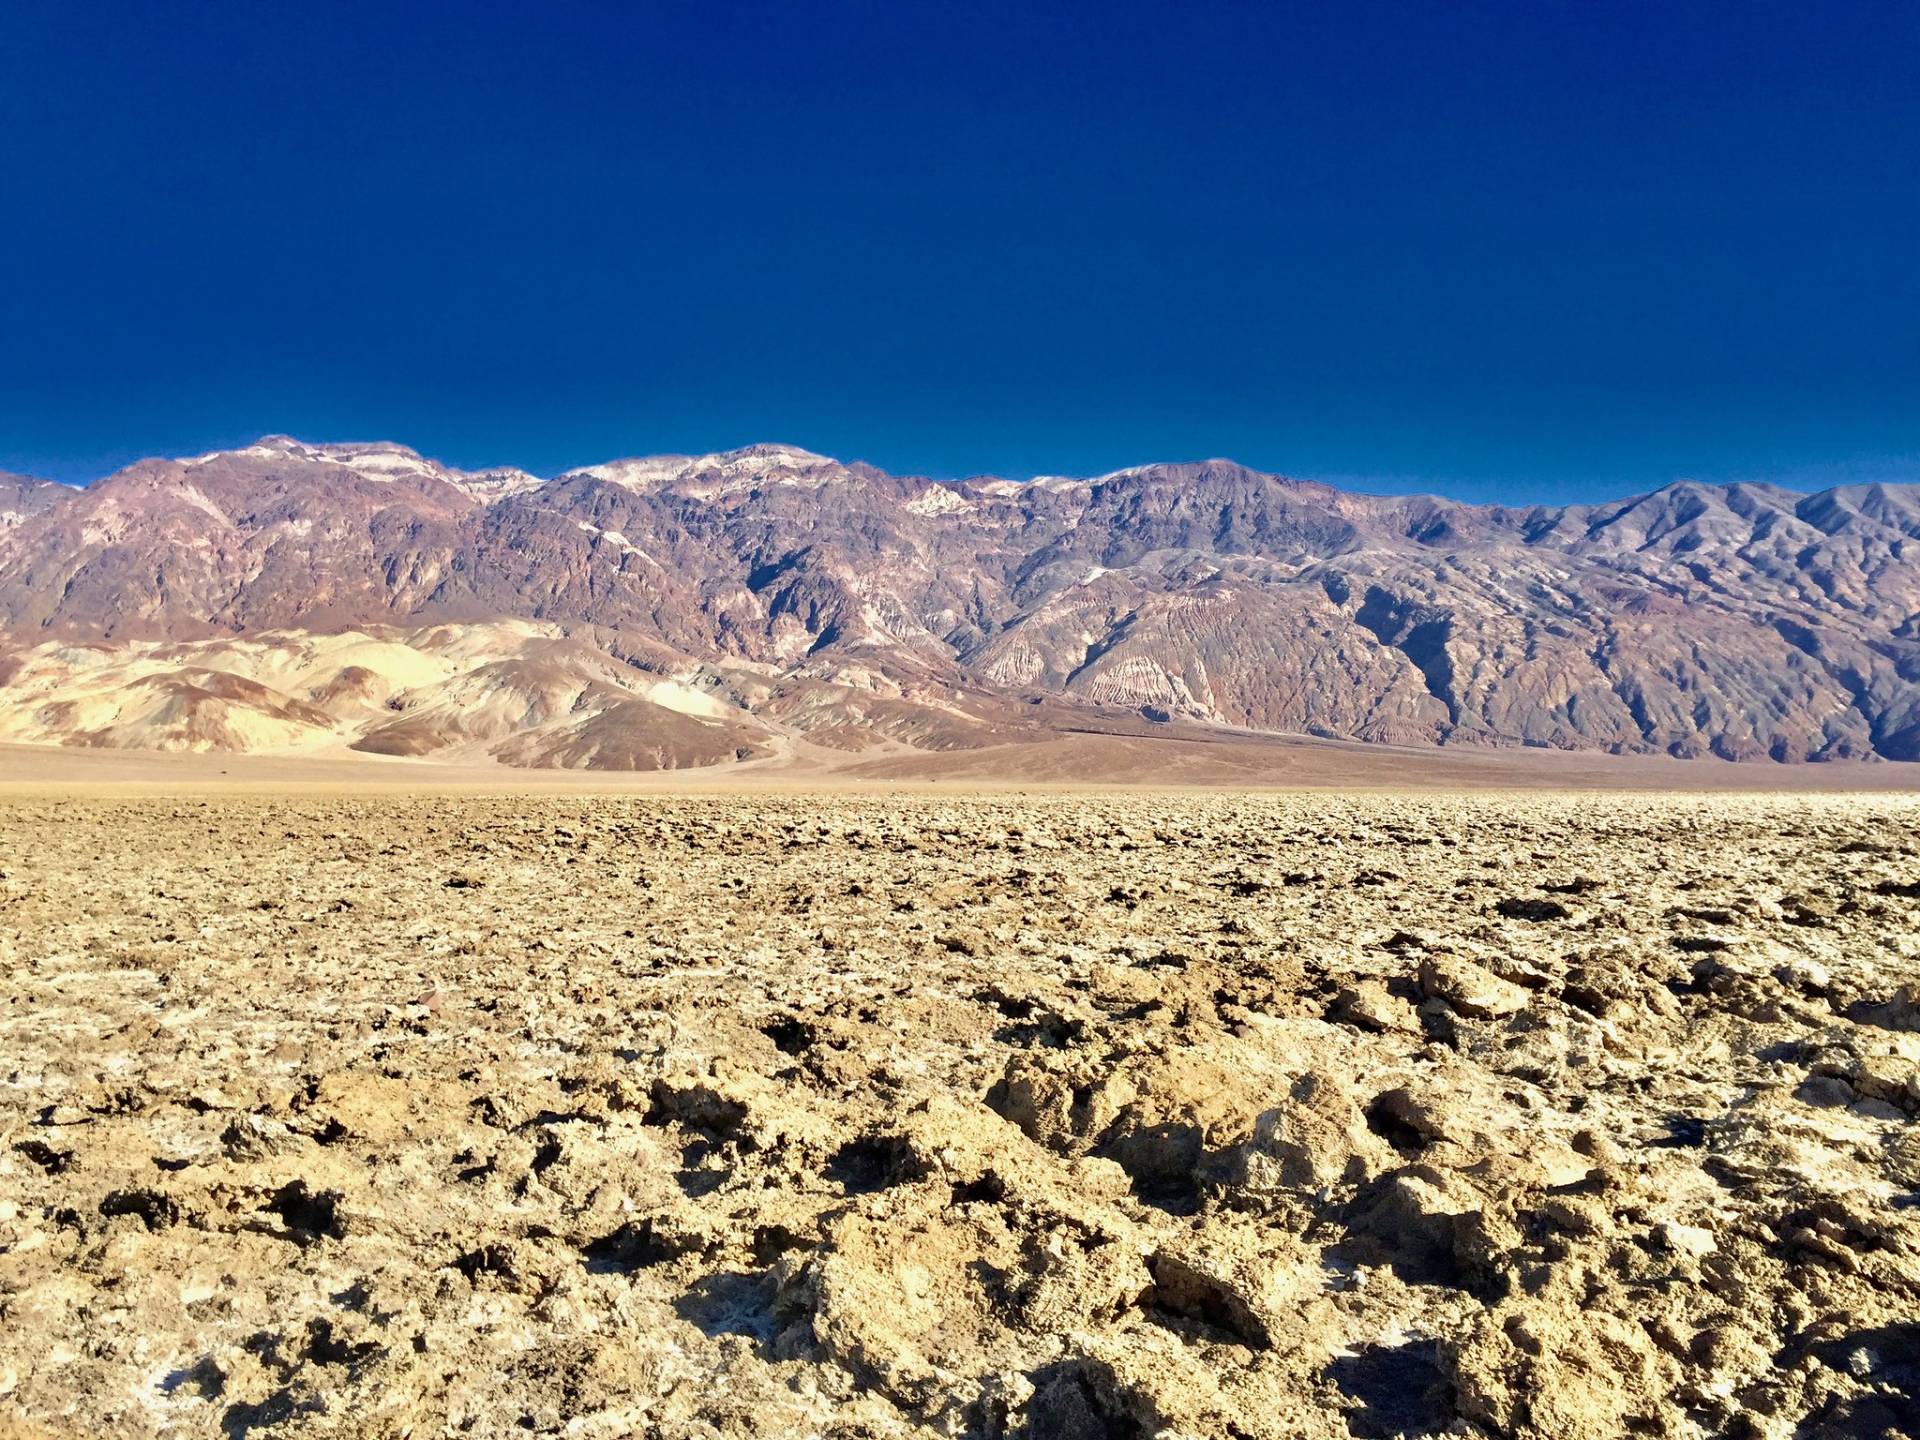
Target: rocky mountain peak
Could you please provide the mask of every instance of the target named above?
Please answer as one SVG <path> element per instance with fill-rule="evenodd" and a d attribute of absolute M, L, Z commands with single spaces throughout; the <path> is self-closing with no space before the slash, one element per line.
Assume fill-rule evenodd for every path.
<path fill-rule="evenodd" d="M 726 482 L 753 481 L 766 477 L 786 478 L 822 475 L 842 471 L 841 462 L 795 446 L 761 443 L 727 451 L 701 455 L 664 454 L 617 459 L 564 472 L 560 479 L 584 478 L 600 480 L 634 489 L 678 485 L 702 480 Z"/>

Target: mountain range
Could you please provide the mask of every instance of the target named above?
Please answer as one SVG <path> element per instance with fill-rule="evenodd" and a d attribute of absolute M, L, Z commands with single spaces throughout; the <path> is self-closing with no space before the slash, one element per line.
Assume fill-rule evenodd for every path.
<path fill-rule="evenodd" d="M 1920 759 L 1920 486 L 1873 484 L 1806 494 L 1761 484 L 1676 484 L 1616 502 L 1547 508 L 1357 494 L 1218 461 L 1139 466 L 1088 479 L 932 481 L 780 446 L 609 461 L 545 479 L 514 469 L 458 471 L 396 444 L 312 445 L 273 435 L 241 449 L 139 463 L 81 488 L 0 475 L 0 738 L 37 743 L 203 749 L 348 747 L 377 754 L 483 757 L 524 765 L 647 769 L 748 759 L 792 747 L 954 749 L 1089 728 L 1131 733 L 1268 732 L 1415 746 L 1522 746 L 1737 760 Z"/>

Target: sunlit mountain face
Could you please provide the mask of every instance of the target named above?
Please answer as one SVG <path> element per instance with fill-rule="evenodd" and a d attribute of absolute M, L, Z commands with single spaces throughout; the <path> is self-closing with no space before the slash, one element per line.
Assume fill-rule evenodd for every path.
<path fill-rule="evenodd" d="M 396 444 L 308 444 L 275 435 L 238 450 L 139 463 L 81 489 L 0 477 L 0 727 L 8 738 L 57 743 L 243 748 L 311 739 L 409 755 L 474 744 L 577 763 L 714 763 L 804 733 L 945 747 L 1102 717 L 1413 745 L 1529 746 L 1743 760 L 1920 759 L 1920 487 L 1872 484 L 1806 495 L 1763 485 L 1678 485 L 1607 504 L 1523 508 L 1356 494 L 1217 461 L 1145 465 L 1086 479 L 928 481 L 773 444 L 709 455 L 620 458 L 544 479 L 513 469 L 457 471 Z"/>

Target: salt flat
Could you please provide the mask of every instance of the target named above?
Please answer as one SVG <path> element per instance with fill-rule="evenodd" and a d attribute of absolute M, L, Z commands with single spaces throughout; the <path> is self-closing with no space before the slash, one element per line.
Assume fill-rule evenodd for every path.
<path fill-rule="evenodd" d="M 1920 804 L 1912 796 L 1135 792 L 484 792 L 207 776 L 168 792 L 115 770 L 78 789 L 16 770 L 0 809 L 0 1405 L 20 1435 L 1331 1436 L 1897 1435 L 1920 1429 Z"/>

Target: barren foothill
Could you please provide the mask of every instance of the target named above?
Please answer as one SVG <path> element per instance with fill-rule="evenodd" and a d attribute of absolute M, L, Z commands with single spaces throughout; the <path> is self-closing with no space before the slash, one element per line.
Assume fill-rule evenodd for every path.
<path fill-rule="evenodd" d="M 156 794 L 102 787 L 0 796 L 0 1427 L 25 1436 L 1422 1436 L 1893 1436 L 1920 1432 L 1920 799 L 1901 795 L 1027 793 L 330 791 L 318 786 Z"/>

